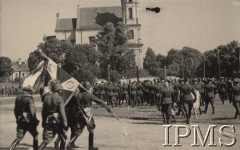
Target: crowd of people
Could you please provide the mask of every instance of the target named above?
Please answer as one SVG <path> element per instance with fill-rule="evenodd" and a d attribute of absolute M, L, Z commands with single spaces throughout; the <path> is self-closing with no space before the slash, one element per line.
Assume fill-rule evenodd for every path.
<path fill-rule="evenodd" d="M 63 88 L 60 83 L 53 83 L 40 89 L 40 94 L 42 101 L 42 117 L 43 137 L 43 141 L 38 147 L 38 135 L 37 128 L 39 121 L 37 118 L 33 95 L 34 90 L 30 87 L 25 87 L 22 89 L 22 93 L 17 96 L 15 103 L 14 113 L 16 118 L 17 126 L 17 136 L 10 147 L 10 150 L 15 149 L 15 148 L 23 138 L 27 131 L 29 131 L 33 137 L 33 146 L 34 150 L 40 150 L 45 149 L 48 144 L 54 139 L 55 135 L 59 135 L 57 139 L 54 143 L 55 147 L 61 150 L 77 148 L 75 142 L 82 133 L 84 128 L 87 127 L 89 134 L 89 150 L 97 150 L 98 148 L 94 146 L 94 130 L 96 126 L 93 117 L 91 110 L 92 102 L 94 102 L 105 108 L 109 113 L 113 114 L 113 113 L 109 106 L 114 107 L 122 106 L 135 107 L 144 105 L 157 106 L 157 108 L 161 113 L 165 124 L 168 124 L 171 116 L 174 120 L 176 115 L 181 115 L 186 118 L 186 123 L 189 124 L 192 112 L 193 109 L 196 116 L 198 110 L 200 114 L 207 113 L 209 103 L 212 108 L 212 114 L 215 114 L 215 107 L 214 103 L 216 94 L 218 93 L 223 105 L 227 99 L 231 103 L 232 103 L 236 111 L 234 118 L 236 119 L 240 114 L 240 79 L 238 78 L 231 79 L 221 78 L 217 80 L 213 78 L 202 79 L 198 78 L 191 79 L 185 78 L 186 79 L 170 80 L 171 79 L 161 80 L 156 79 L 152 81 L 147 80 L 142 82 L 131 81 L 122 83 L 106 83 L 94 84 L 94 87 L 89 81 L 84 81 L 74 92 L 71 99 L 67 102 L 63 100 L 62 93 Z M 66 133 L 69 128 L 71 132 L 70 141 L 66 145 Z M 205 110 L 201 110 L 203 106 Z"/>
<path fill-rule="evenodd" d="M 10 97 L 11 96 L 15 96 L 21 93 L 21 88 L 14 86 L 0 86 L 0 96 L 6 96 Z"/>
<path fill-rule="evenodd" d="M 236 111 L 234 118 L 238 118 L 236 117 L 239 116 L 239 107 L 240 91 L 238 91 L 240 87 L 239 84 L 240 78 L 226 78 L 222 77 L 218 80 L 214 78 L 208 78 L 204 79 L 200 78 L 171 79 L 163 80 L 156 79 L 152 81 L 148 80 L 141 82 L 134 81 L 119 83 L 104 82 L 95 84 L 93 90 L 94 95 L 95 95 L 113 107 L 122 106 L 124 103 L 130 107 L 145 105 L 157 106 L 158 110 L 162 112 L 162 116 L 164 119 L 164 123 L 169 123 L 169 118 L 171 115 L 174 119 L 176 115 L 182 114 L 186 119 L 186 123 L 189 124 L 192 112 L 193 111 L 197 118 L 197 110 L 200 114 L 207 113 L 209 103 L 212 108 L 212 114 L 216 113 L 215 112 L 215 107 L 214 103 L 217 92 L 223 105 L 227 99 L 231 103 L 232 103 Z M 201 108 L 204 107 L 204 110 Z"/>

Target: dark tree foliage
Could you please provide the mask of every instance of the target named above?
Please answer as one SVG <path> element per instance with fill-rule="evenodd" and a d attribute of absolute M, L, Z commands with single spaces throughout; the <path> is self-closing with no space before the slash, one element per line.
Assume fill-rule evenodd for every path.
<path fill-rule="evenodd" d="M 101 77 L 105 79 L 107 79 L 108 75 L 108 67 L 110 64 L 111 74 L 110 73 L 112 82 L 113 81 L 117 81 L 120 77 L 125 76 L 126 76 L 127 72 L 136 66 L 134 52 L 128 49 L 127 44 L 126 26 L 122 23 L 118 23 L 115 27 L 113 23 L 109 22 L 104 26 L 102 31 L 98 33 L 97 37 L 99 54 L 99 58 L 101 73 Z"/>
<path fill-rule="evenodd" d="M 240 51 L 239 44 L 237 41 L 233 41 L 225 45 L 221 45 L 216 48 L 212 50 L 206 51 L 203 56 L 201 60 L 201 64 L 198 66 L 197 71 L 197 75 L 199 76 L 203 76 L 204 69 L 203 60 L 205 60 L 205 67 L 206 77 L 220 77 L 218 76 L 230 77 L 235 76 L 237 72 L 238 72 L 240 68 L 239 63 L 239 53 Z M 219 60 L 220 58 L 220 76 L 219 73 Z"/>
<path fill-rule="evenodd" d="M 200 63 L 201 55 L 201 54 L 198 50 L 188 47 L 183 47 L 181 50 L 171 49 L 168 53 L 166 57 L 160 54 L 156 55 L 152 49 L 150 48 L 147 49 L 146 55 L 144 59 L 144 64 L 143 62 L 144 69 L 148 70 L 151 75 L 163 77 L 165 73 L 164 67 L 166 66 L 166 72 L 168 76 L 190 77 L 195 77 L 196 69 Z"/>
<path fill-rule="evenodd" d="M 0 59 L 0 81 L 4 81 L 5 79 L 11 75 L 12 75 L 13 71 L 11 63 L 11 59 L 7 57 L 1 56 Z"/>
<path fill-rule="evenodd" d="M 85 81 L 83 80 L 93 81 L 96 77 L 99 72 L 99 68 L 97 64 L 98 56 L 97 52 L 93 46 L 89 45 L 85 44 L 87 45 L 77 45 L 70 51 L 66 54 L 66 58 L 63 66 L 61 67 L 69 73 L 75 78 L 79 81 Z"/>
<path fill-rule="evenodd" d="M 93 47 L 89 45 L 73 45 L 64 41 L 60 41 L 56 39 L 52 39 L 40 44 L 39 43 L 39 47 L 45 55 L 52 59 L 52 60 L 58 64 L 61 64 L 62 68 L 78 80 L 81 81 L 85 80 L 89 80 L 91 81 L 96 78 L 97 75 L 99 71 L 99 67 L 97 65 L 98 56 L 97 52 L 94 47 Z M 38 51 L 34 51 L 29 55 L 28 62 L 30 63 L 28 63 L 30 70 L 34 70 L 41 60 L 43 59 Z"/>

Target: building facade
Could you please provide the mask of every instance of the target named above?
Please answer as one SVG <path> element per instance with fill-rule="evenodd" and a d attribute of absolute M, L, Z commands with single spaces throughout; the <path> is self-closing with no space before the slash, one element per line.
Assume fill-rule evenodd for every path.
<path fill-rule="evenodd" d="M 140 36 L 141 24 L 139 24 L 137 9 L 138 4 L 137 0 L 120 0 L 120 6 L 104 7 L 95 7 L 81 8 L 79 5 L 77 8 L 77 18 L 59 18 L 59 14 L 57 14 L 56 26 L 55 31 L 57 39 L 61 40 L 65 40 L 72 43 L 81 44 L 93 44 L 91 45 L 97 44 L 92 42 L 95 37 L 107 22 L 111 22 L 116 25 L 119 22 L 123 22 L 127 25 L 128 45 L 129 49 L 134 50 L 136 55 L 136 63 L 140 68 L 141 66 L 139 59 L 139 55 L 142 50 L 143 45 L 140 40 L 141 40 Z"/>
<path fill-rule="evenodd" d="M 28 65 L 26 60 L 22 60 L 20 57 L 17 61 L 12 61 L 11 64 L 12 62 L 13 74 L 8 78 L 12 81 L 18 81 L 28 76 L 30 72 Z"/>

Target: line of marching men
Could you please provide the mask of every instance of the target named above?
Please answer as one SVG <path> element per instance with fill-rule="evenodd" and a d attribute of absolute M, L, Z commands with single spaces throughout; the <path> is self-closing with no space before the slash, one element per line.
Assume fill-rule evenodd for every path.
<path fill-rule="evenodd" d="M 121 105 L 125 102 L 128 106 L 145 105 L 157 106 L 158 110 L 162 112 L 164 123 L 169 123 L 169 117 L 171 116 L 175 118 L 174 112 L 178 112 L 175 114 L 182 114 L 186 119 L 186 123 L 190 122 L 191 115 L 192 109 L 197 118 L 197 111 L 201 113 L 207 113 L 209 103 L 212 108 L 212 114 L 216 113 L 214 103 L 217 92 L 223 105 L 227 98 L 231 104 L 232 102 L 236 112 L 234 117 L 235 119 L 239 116 L 240 108 L 240 95 L 239 78 L 226 78 L 222 77 L 218 80 L 211 78 L 202 79 L 200 78 L 189 79 L 167 80 L 160 80 L 156 79 L 152 81 L 147 80 L 142 82 L 141 81 L 137 82 L 136 81 L 127 83 L 105 83 L 95 84 L 93 89 L 93 93 L 102 100 L 106 100 L 108 105 L 116 106 Z M 201 106 L 205 106 L 204 111 L 201 110 Z"/>
<path fill-rule="evenodd" d="M 15 104 L 14 113 L 16 118 L 17 128 L 17 136 L 10 146 L 10 150 L 15 149 L 20 142 L 24 137 L 27 131 L 32 135 L 33 139 L 33 150 L 41 150 L 45 149 L 48 144 L 53 140 L 56 135 L 58 135 L 57 139 L 54 143 L 56 149 L 65 150 L 65 149 L 70 150 L 79 147 L 75 145 L 75 142 L 81 134 L 86 125 L 89 132 L 89 137 L 88 141 L 89 143 L 88 150 L 96 150 L 99 148 L 94 146 L 94 130 L 96 126 L 93 117 L 91 110 L 92 101 L 100 105 L 106 109 L 110 113 L 112 113 L 111 109 L 100 99 L 95 96 L 91 93 L 92 86 L 89 81 L 83 81 L 83 87 L 78 87 L 71 99 L 68 103 L 64 102 L 62 97 L 62 93 L 63 87 L 58 83 L 54 83 L 41 89 L 40 94 L 43 102 L 41 114 L 42 114 L 43 140 L 39 147 L 38 144 L 38 134 L 37 127 L 39 123 L 36 113 L 33 96 L 32 95 L 34 91 L 31 87 L 24 87 L 22 93 L 16 97 Z M 66 133 L 69 128 L 71 129 L 71 136 L 69 142 L 66 147 L 66 140 L 67 138 Z"/>

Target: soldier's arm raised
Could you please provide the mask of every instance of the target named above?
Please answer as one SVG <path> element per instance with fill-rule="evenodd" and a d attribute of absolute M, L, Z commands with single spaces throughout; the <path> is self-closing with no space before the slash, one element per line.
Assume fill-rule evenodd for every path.
<path fill-rule="evenodd" d="M 105 108 L 108 112 L 111 112 L 111 109 L 100 99 L 93 95 L 92 94 L 90 98 L 91 100 L 92 101 L 98 104 L 99 105 L 100 105 Z"/>

